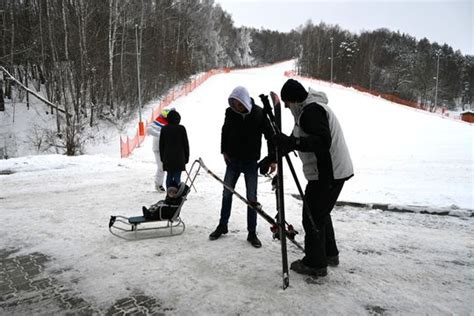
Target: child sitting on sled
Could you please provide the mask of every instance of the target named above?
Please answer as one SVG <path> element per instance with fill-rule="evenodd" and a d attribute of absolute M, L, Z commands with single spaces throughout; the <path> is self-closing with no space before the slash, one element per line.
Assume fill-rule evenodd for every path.
<path fill-rule="evenodd" d="M 144 206 L 142 207 L 143 215 L 147 220 L 169 220 L 174 219 L 175 215 L 182 205 L 184 199 L 189 191 L 189 186 L 182 182 L 177 186 L 171 186 L 168 188 L 166 198 L 163 200 L 161 200 L 147 208 Z"/>

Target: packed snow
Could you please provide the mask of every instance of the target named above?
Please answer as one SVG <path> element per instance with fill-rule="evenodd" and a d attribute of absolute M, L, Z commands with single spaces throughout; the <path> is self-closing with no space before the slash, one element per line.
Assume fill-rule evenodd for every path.
<path fill-rule="evenodd" d="M 312 80 L 301 80 L 303 84 L 327 93 L 331 107 L 340 120 L 354 163 L 355 175 L 344 187 L 339 200 L 367 204 L 378 203 L 449 211 L 450 216 L 388 212 L 376 209 L 343 206 L 334 208 L 333 218 L 342 264 L 330 269 L 327 277 L 316 279 L 290 272 L 290 288 L 281 289 L 281 257 L 279 241 L 273 239 L 267 223 L 260 217 L 257 232 L 263 245 L 260 249 L 253 248 L 246 241 L 246 206 L 235 198 L 227 236 L 211 242 L 207 237 L 218 223 L 222 191 L 222 186 L 201 169 L 180 214 L 187 227 L 183 235 L 128 242 L 111 235 L 107 229 L 110 215 L 141 216 L 141 205 L 149 206 L 165 196 L 152 190 L 155 166 L 150 137 L 127 159 L 119 159 L 118 134 L 103 145 L 90 148 L 87 155 L 72 157 L 57 155 L 27 156 L 0 161 L 0 209 L 2 220 L 2 235 L 0 249 L 19 249 L 21 253 L 41 252 L 54 259 L 47 265 L 49 270 L 64 270 L 57 278 L 87 300 L 104 309 L 118 299 L 139 292 L 156 298 L 168 309 L 168 313 L 177 315 L 264 314 L 354 314 L 358 315 L 373 314 L 473 314 L 474 277 L 473 240 L 474 153 L 472 125 L 392 103 L 351 89 Z M 292 61 L 268 67 L 240 70 L 213 76 L 191 93 L 171 104 L 180 112 L 189 137 L 192 161 L 200 156 L 211 170 L 223 178 L 225 167 L 220 151 L 220 133 L 229 94 L 236 85 L 245 85 L 258 104 L 260 93 L 278 92 L 287 78 L 282 73 L 293 68 Z M 304 234 L 301 222 L 301 202 L 290 195 L 297 192 L 288 168 L 285 173 L 287 219 L 300 233 L 296 239 L 302 243 Z M 268 178 L 261 176 L 259 180 L 259 201 L 270 215 L 275 215 L 275 197 Z M 283 132 L 290 133 L 293 123 L 291 115 L 286 108 L 283 112 Z M 301 251 L 289 243 L 288 254 L 290 262 L 302 257 Z M 300 180 L 304 183 L 299 158 L 291 155 Z M 244 181 L 240 179 L 236 190 L 244 192 Z M 264 142 L 262 158 L 267 150 Z"/>

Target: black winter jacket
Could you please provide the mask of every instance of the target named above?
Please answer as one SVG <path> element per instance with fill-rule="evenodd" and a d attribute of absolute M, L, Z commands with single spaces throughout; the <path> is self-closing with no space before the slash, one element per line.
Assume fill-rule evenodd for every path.
<path fill-rule="evenodd" d="M 160 155 L 164 171 L 181 171 L 185 170 L 185 166 L 189 161 L 189 146 L 187 134 L 185 127 L 181 125 L 176 125 L 170 124 L 163 127 L 161 131 L 160 142 Z"/>
<path fill-rule="evenodd" d="M 269 122 L 261 107 L 257 106 L 252 99 L 252 108 L 251 112 L 245 115 L 239 114 L 229 107 L 225 113 L 225 119 L 221 135 L 221 153 L 228 155 L 230 159 L 237 159 L 246 161 L 253 160 L 258 160 L 260 157 L 262 133 L 267 141 L 268 151 L 270 155 L 274 155 L 274 147 L 272 141 L 273 132 Z"/>

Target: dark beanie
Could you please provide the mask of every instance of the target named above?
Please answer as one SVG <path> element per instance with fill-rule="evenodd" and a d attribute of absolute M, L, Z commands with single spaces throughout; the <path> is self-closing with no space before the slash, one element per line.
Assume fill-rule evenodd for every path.
<path fill-rule="evenodd" d="M 281 99 L 285 102 L 295 102 L 300 103 L 304 101 L 307 97 L 308 93 L 302 85 L 297 81 L 293 79 L 288 79 L 286 83 L 283 86 L 281 90 Z"/>
<path fill-rule="evenodd" d="M 168 123 L 171 125 L 178 125 L 180 123 L 181 117 L 179 113 L 175 110 L 171 110 L 168 114 L 167 117 Z"/>

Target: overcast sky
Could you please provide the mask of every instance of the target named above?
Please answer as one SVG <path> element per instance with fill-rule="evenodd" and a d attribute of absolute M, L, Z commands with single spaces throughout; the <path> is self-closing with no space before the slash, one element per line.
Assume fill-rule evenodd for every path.
<path fill-rule="evenodd" d="M 446 43 L 464 54 L 474 55 L 474 0 L 420 0 L 412 1 L 390 0 L 374 0 L 370 1 L 352 0 L 294 0 L 216 0 L 224 10 L 232 15 L 235 26 L 246 26 L 287 32 L 303 24 L 310 19 L 317 25 L 320 21 L 330 24 L 337 24 L 342 28 L 358 34 L 361 30 L 372 30 L 383 27 L 391 30 L 410 34 L 419 40 L 426 36 L 431 42 Z"/>

